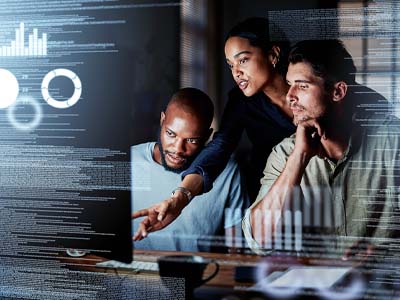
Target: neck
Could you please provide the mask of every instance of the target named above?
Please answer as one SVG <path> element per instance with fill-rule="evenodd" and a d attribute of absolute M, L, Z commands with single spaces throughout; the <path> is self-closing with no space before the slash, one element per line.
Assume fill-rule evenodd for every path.
<path fill-rule="evenodd" d="M 162 162 L 160 150 L 158 143 L 156 143 L 153 150 L 152 156 L 154 161 L 161 165 L 162 165 Z"/>
<path fill-rule="evenodd" d="M 349 145 L 349 142 L 352 129 L 351 119 L 345 118 L 336 118 L 334 122 L 332 121 L 328 121 L 329 125 L 325 127 L 326 139 L 321 139 L 321 143 L 324 149 L 326 156 L 332 159 L 337 161 L 341 159 L 344 155 Z"/>
<path fill-rule="evenodd" d="M 270 99 L 272 103 L 279 107 L 281 110 L 288 118 L 293 119 L 293 114 L 290 108 L 289 103 L 286 99 L 286 95 L 288 91 L 288 86 L 283 77 L 276 72 L 272 79 L 263 90 L 264 94 Z"/>

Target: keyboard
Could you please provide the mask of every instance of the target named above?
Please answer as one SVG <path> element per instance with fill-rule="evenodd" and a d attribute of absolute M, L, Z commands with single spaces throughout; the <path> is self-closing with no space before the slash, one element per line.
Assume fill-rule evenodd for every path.
<path fill-rule="evenodd" d="M 110 260 L 102 262 L 96 264 L 97 267 L 109 268 L 116 269 L 120 269 L 131 270 L 135 272 L 157 272 L 159 271 L 157 262 L 137 261 L 133 261 L 129 264 L 113 260 Z"/>

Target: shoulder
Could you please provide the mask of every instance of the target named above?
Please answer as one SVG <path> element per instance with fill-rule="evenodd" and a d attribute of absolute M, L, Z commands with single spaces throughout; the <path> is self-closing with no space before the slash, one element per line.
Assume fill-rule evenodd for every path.
<path fill-rule="evenodd" d="M 152 152 L 154 148 L 155 142 L 145 142 L 147 143 L 143 143 L 131 146 L 131 150 L 137 152 L 151 151 Z"/>
<path fill-rule="evenodd" d="M 383 112 L 392 112 L 393 106 L 383 95 L 372 89 L 366 86 L 356 83 L 350 87 L 349 90 L 350 101 L 354 104 L 356 113 L 361 117 L 373 117 L 378 116 Z"/>
<path fill-rule="evenodd" d="M 267 184 L 268 188 L 276 179 L 280 175 L 284 168 L 288 159 L 294 148 L 295 144 L 295 133 L 293 135 L 283 140 L 273 148 L 268 158 L 263 172 L 264 176 L 261 180 L 262 185 Z"/>
<path fill-rule="evenodd" d="M 131 159 L 132 161 L 145 160 L 152 160 L 152 156 L 154 147 L 155 146 L 155 142 L 148 142 L 146 143 L 138 144 L 131 147 Z"/>
<path fill-rule="evenodd" d="M 238 164 L 234 156 L 231 156 L 226 166 L 222 172 L 216 179 L 223 178 L 225 179 L 233 177 L 233 175 L 240 174 L 240 169 Z"/>
<path fill-rule="evenodd" d="M 218 190 L 214 187 L 216 187 L 219 189 L 224 188 L 228 188 L 233 185 L 240 185 L 241 183 L 241 173 L 240 168 L 234 157 L 235 156 L 231 156 L 226 166 L 220 174 L 215 180 L 213 184 L 214 188 L 210 191 L 216 190 L 214 191 Z"/>
<path fill-rule="evenodd" d="M 381 139 L 398 140 L 400 136 L 400 119 L 392 115 L 388 115 L 390 116 L 385 116 L 379 119 L 368 120 L 370 121 L 362 126 L 361 127 L 365 133 L 363 134 L 375 139 Z"/>
<path fill-rule="evenodd" d="M 285 138 L 279 143 L 275 146 L 273 148 L 270 156 L 273 155 L 274 155 L 281 158 L 287 158 L 292 152 L 294 148 L 295 144 L 295 140 L 296 134 L 292 134 L 292 135 L 286 138 Z"/>
<path fill-rule="evenodd" d="M 362 139 L 367 141 L 365 145 L 373 149 L 381 149 L 386 151 L 380 151 L 383 152 L 398 153 L 400 149 L 400 119 L 394 116 L 387 116 L 381 120 L 373 123 L 367 126 Z"/>
<path fill-rule="evenodd" d="M 228 162 L 226 167 L 224 168 L 229 172 L 233 172 L 239 170 L 239 166 L 235 158 L 233 157 L 235 156 L 231 156 Z"/>
<path fill-rule="evenodd" d="M 392 131 L 399 132 L 400 130 L 400 119 L 395 116 L 391 115 L 389 115 L 382 120 L 382 123 L 378 128 L 390 129 Z"/>

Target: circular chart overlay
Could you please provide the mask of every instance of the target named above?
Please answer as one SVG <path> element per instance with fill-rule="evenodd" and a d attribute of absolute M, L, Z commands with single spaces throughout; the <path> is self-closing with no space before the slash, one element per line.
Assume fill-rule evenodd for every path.
<path fill-rule="evenodd" d="M 32 98 L 28 96 L 26 96 L 21 99 L 20 99 L 13 105 L 8 109 L 8 118 L 11 124 L 16 128 L 23 131 L 29 131 L 34 129 L 39 125 L 42 118 L 42 110 L 40 105 L 37 101 Z M 21 122 L 16 118 L 15 109 L 16 111 L 18 105 L 28 105 L 32 106 L 35 111 L 35 113 L 33 119 L 29 122 L 23 123 L 25 122 Z"/>
<path fill-rule="evenodd" d="M 0 109 L 9 107 L 10 106 L 15 102 L 18 96 L 19 92 L 19 85 L 17 80 L 15 76 L 9 71 L 5 69 L 0 69 Z"/>
<path fill-rule="evenodd" d="M 55 108 L 59 108 L 61 109 L 68 108 L 74 105 L 79 101 L 82 91 L 82 86 L 81 81 L 77 75 L 73 71 L 66 69 L 55 69 L 46 74 L 42 82 L 41 89 L 42 95 L 45 101 L 51 106 Z M 64 101 L 59 101 L 54 99 L 50 94 L 48 89 L 50 83 L 54 78 L 59 76 L 63 76 L 69 78 L 72 82 L 74 86 L 74 92 L 72 96 L 68 99 Z"/>

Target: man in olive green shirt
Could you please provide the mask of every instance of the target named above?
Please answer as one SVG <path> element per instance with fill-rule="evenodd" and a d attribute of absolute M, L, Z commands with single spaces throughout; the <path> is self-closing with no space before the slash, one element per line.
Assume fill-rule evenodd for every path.
<path fill-rule="evenodd" d="M 290 88 L 287 94 L 297 127 L 296 133 L 283 141 L 274 148 L 265 167 L 262 185 L 255 203 L 248 210 L 243 221 L 243 229 L 248 244 L 256 253 L 263 254 L 273 249 L 302 250 L 307 247 L 317 249 L 326 254 L 350 255 L 343 250 L 357 240 L 367 241 L 367 246 L 359 254 L 371 254 L 373 246 L 393 244 L 400 235 L 399 187 L 400 183 L 400 123 L 397 118 L 388 116 L 374 117 L 363 115 L 361 121 L 355 113 L 357 109 L 349 96 L 349 87 L 355 83 L 354 78 L 355 68 L 350 55 L 339 40 L 329 41 L 304 41 L 297 44 L 290 53 L 287 80 Z"/>

